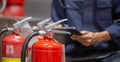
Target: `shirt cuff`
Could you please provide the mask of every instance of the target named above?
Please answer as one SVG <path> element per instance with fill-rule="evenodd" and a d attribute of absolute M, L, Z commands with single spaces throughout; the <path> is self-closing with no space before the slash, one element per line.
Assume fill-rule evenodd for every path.
<path fill-rule="evenodd" d="M 106 29 L 109 33 L 113 41 L 115 41 L 115 43 L 118 43 L 117 41 L 119 40 L 120 41 L 120 25 L 116 24 L 110 26 L 110 27 Z M 120 43 L 120 42 L 119 43 Z"/>

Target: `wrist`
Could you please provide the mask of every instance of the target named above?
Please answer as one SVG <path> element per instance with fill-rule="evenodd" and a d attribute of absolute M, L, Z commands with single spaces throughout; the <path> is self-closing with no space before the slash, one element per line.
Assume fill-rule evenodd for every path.
<path fill-rule="evenodd" d="M 111 40 L 111 39 L 110 35 L 108 31 L 103 31 L 101 32 L 97 32 L 100 37 L 100 41 L 107 41 Z"/>

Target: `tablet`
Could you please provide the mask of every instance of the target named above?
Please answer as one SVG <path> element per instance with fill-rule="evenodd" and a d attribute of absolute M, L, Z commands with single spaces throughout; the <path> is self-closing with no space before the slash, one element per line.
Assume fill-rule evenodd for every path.
<path fill-rule="evenodd" d="M 74 28 L 58 28 L 54 30 L 56 30 L 67 31 L 71 33 L 71 35 L 82 35 L 82 33 L 81 33 Z"/>

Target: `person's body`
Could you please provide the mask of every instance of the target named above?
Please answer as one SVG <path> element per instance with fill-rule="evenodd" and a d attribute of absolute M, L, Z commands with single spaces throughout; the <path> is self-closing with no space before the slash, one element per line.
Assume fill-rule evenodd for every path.
<path fill-rule="evenodd" d="M 71 27 L 75 27 L 76 29 L 82 33 L 82 35 L 72 35 L 71 38 L 73 40 L 68 40 L 66 43 L 66 56 L 69 57 L 75 58 L 78 57 L 86 57 L 91 55 L 98 54 L 98 56 L 103 54 L 103 55 L 110 52 L 115 51 L 120 49 L 120 21 L 117 19 L 120 19 L 120 0 L 53 0 L 52 5 L 52 19 L 53 21 L 57 21 L 62 19 L 69 18 L 67 19 L 69 20 L 62 25 L 67 25 Z M 114 55 L 106 58 L 103 58 L 101 60 L 100 58 L 100 62 L 113 62 L 113 61 L 116 57 L 118 60 L 118 56 L 120 57 L 119 53 Z M 99 60 L 91 60 L 95 62 L 99 61 Z M 89 60 L 88 62 L 90 62 Z M 108 61 L 109 60 L 111 61 Z"/>

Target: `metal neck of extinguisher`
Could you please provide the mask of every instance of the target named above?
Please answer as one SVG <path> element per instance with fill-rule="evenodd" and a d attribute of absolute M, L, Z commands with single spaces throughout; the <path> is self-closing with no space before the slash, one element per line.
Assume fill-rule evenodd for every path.
<path fill-rule="evenodd" d="M 63 22 L 67 21 L 67 19 L 62 19 L 64 20 L 61 20 L 52 24 L 51 24 L 47 26 L 42 30 L 35 32 L 32 33 L 27 36 L 29 37 L 26 38 L 22 48 L 21 57 L 21 62 L 25 62 L 26 61 L 25 56 L 26 58 L 25 54 L 26 56 L 26 52 L 28 44 L 32 37 L 36 36 L 37 35 L 41 35 L 45 36 L 48 32 L 52 30 L 53 26 L 54 26 Z"/>
<path fill-rule="evenodd" d="M 1 5 L 2 3 L 2 7 L 0 8 L 0 12 L 3 12 L 5 9 L 7 4 L 7 0 L 2 0 Z"/>
<path fill-rule="evenodd" d="M 12 33 L 14 35 L 19 35 L 20 33 L 20 29 L 18 28 L 14 28 L 14 29 Z"/>

